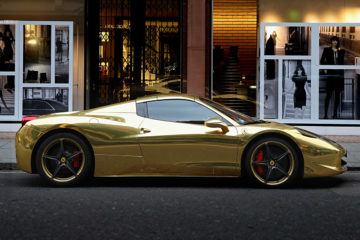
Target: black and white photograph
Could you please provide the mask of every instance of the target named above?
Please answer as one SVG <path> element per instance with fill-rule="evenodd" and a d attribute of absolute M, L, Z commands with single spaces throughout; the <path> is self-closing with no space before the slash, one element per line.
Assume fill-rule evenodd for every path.
<path fill-rule="evenodd" d="M 53 113 L 60 112 L 68 111 L 68 102 L 69 92 L 67 88 L 24 88 L 23 94 L 23 115 L 41 115 Z"/>
<path fill-rule="evenodd" d="M 319 119 L 345 119 L 349 120 L 354 119 L 360 119 L 359 112 L 359 103 L 360 105 L 359 97 L 360 95 L 358 82 L 359 80 L 359 75 L 356 70 L 344 70 L 324 69 L 320 71 L 319 82 Z"/>
<path fill-rule="evenodd" d="M 285 60 L 283 63 L 283 104 L 282 102 L 283 110 L 283 119 L 310 119 L 311 117 L 311 61 L 299 60 Z"/>
<path fill-rule="evenodd" d="M 264 92 L 264 117 L 268 119 L 274 119 L 278 118 L 278 60 L 265 60 L 265 71 Z"/>
<path fill-rule="evenodd" d="M 69 27 L 67 26 L 56 26 L 55 29 L 56 36 L 55 49 L 55 83 L 68 83 L 69 81 Z"/>
<path fill-rule="evenodd" d="M 51 83 L 51 25 L 24 25 L 24 62 L 23 83 Z"/>
<path fill-rule="evenodd" d="M 360 57 L 360 27 L 342 26 L 325 26 L 319 28 L 319 41 L 320 65 L 356 65 L 356 57 Z"/>
<path fill-rule="evenodd" d="M 1 24 L 0 25 L 0 71 L 15 71 L 15 25 Z"/>
<path fill-rule="evenodd" d="M 265 47 L 265 55 L 310 55 L 311 43 L 310 44 L 311 34 L 311 27 L 287 26 L 267 26 L 264 33 Z"/>
<path fill-rule="evenodd" d="M 14 83 L 14 76 L 0 76 L 0 115 L 14 115 L 14 106 L 15 100 L 14 95 L 15 97 L 15 89 L 10 86 L 10 85 Z"/>

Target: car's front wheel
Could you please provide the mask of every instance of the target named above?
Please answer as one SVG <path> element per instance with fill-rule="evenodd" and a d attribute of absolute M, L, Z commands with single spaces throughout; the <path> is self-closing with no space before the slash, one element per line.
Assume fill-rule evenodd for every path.
<path fill-rule="evenodd" d="M 258 140 L 250 147 L 246 154 L 245 165 L 246 173 L 252 181 L 261 185 L 270 186 L 283 186 L 291 184 L 296 180 L 299 173 L 299 157 L 296 150 L 294 148 L 289 142 L 281 138 L 275 138 L 271 137 Z"/>
<path fill-rule="evenodd" d="M 91 176 L 93 166 L 92 155 L 89 147 L 85 141 L 80 137 L 71 133 L 57 133 L 45 139 L 40 145 L 36 154 L 36 164 L 38 172 L 45 181 L 51 184 L 59 186 L 74 186 L 82 183 Z"/>

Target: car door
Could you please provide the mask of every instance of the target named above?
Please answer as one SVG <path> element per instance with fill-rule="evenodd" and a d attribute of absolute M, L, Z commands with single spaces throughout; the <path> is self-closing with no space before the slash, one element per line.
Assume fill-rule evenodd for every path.
<path fill-rule="evenodd" d="M 165 100 L 158 100 L 141 103 L 145 117 L 140 126 L 139 142 L 145 162 L 146 166 L 145 170 L 150 174 L 171 175 L 204 176 L 210 176 L 214 175 L 214 168 L 222 169 L 220 175 L 231 176 L 239 174 L 239 167 L 237 163 L 238 140 L 237 135 L 237 129 L 217 113 L 203 105 L 192 100 L 180 99 L 169 99 Z M 204 125 L 204 121 L 212 118 L 217 118 L 225 121 L 228 125 L 229 132 L 225 133 L 219 128 L 211 128 Z"/>

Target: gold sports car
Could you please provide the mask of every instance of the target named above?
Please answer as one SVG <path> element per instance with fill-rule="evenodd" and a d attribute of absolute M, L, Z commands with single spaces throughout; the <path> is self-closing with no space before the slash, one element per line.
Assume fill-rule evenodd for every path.
<path fill-rule="evenodd" d="M 18 167 L 27 173 L 39 173 L 44 180 L 58 186 L 72 186 L 82 183 L 92 176 L 180 176 L 233 177 L 246 176 L 256 183 L 266 186 L 281 186 L 290 184 L 302 178 L 320 177 L 341 174 L 346 170 L 345 161 L 341 159 L 347 153 L 340 145 L 324 137 L 292 126 L 255 119 L 205 98 L 181 95 L 149 96 L 126 102 L 83 111 L 57 113 L 34 118 L 25 117 L 23 121 L 24 125 L 16 134 L 16 153 Z"/>

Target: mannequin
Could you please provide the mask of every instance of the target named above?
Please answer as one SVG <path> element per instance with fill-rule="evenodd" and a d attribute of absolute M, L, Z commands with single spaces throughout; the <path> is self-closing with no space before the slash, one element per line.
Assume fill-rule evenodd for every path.
<path fill-rule="evenodd" d="M 277 36 L 276 31 L 273 31 L 273 32 L 269 38 L 266 43 L 265 51 L 265 55 L 275 55 L 275 51 L 276 39 Z M 275 61 L 273 60 L 266 60 L 266 67 L 267 65 L 266 72 L 266 79 L 274 79 L 275 77 Z"/>
<path fill-rule="evenodd" d="M 340 96 L 342 91 L 344 91 L 344 70 L 339 70 L 324 70 L 324 74 L 326 75 L 326 90 L 325 109 L 324 119 L 328 119 L 328 113 L 329 103 L 331 98 L 334 93 L 335 96 L 335 101 L 332 118 L 334 119 L 338 118 L 337 113 L 340 100 Z M 331 47 L 324 48 L 320 62 L 320 64 L 327 65 L 344 65 L 344 59 L 345 51 L 339 47 L 339 37 L 334 36 L 330 39 Z"/>
<path fill-rule="evenodd" d="M 295 117 L 296 119 L 300 118 L 304 118 L 304 114 L 306 105 L 306 96 L 307 96 L 306 92 L 309 92 L 307 84 L 307 78 L 306 73 L 301 60 L 297 60 L 297 65 L 292 77 L 292 80 L 294 84 L 295 89 L 294 94 L 294 101 Z"/>

